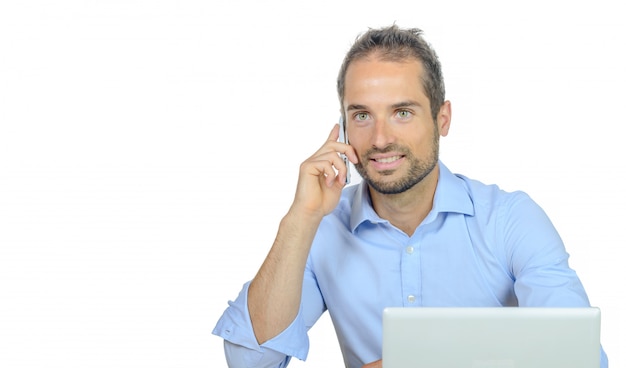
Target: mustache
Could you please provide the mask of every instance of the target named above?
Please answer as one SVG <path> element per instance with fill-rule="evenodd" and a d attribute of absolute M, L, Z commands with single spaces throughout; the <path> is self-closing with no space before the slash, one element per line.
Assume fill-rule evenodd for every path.
<path fill-rule="evenodd" d="M 411 152 L 407 148 L 396 144 L 391 144 L 387 146 L 386 145 L 383 149 L 373 147 L 366 151 L 364 155 L 362 156 L 367 157 L 368 157 L 375 154 L 383 154 L 391 152 L 395 152 L 399 153 L 403 155 L 407 155 Z"/>

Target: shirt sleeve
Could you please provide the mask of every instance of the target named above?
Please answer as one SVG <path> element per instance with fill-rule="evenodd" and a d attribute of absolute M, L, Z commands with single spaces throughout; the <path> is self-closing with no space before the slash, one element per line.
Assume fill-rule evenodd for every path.
<path fill-rule="evenodd" d="M 574 270 L 570 268 L 568 261 L 569 257 L 561 238 L 546 213 L 527 194 L 516 192 L 511 202 L 504 206 L 499 220 L 504 226 L 497 227 L 502 230 L 503 244 L 506 244 L 506 252 L 511 273 L 515 281 L 515 291 L 520 307 L 589 307 L 590 303 L 585 290 L 579 278 Z M 601 368 L 608 368 L 608 357 L 601 345 Z"/>
<path fill-rule="evenodd" d="M 309 347 L 308 331 L 325 310 L 322 298 L 316 282 L 311 272 L 307 269 L 304 280 L 302 300 L 300 310 L 292 323 L 277 336 L 259 345 L 255 337 L 247 305 L 247 299 L 250 282 L 245 284 L 235 301 L 229 301 L 229 306 L 218 321 L 213 331 L 214 334 L 223 338 L 226 359 L 230 368 L 247 368 L 251 367 L 270 368 L 281 368 L 287 366 L 292 356 L 302 360 L 306 359 Z"/>
<path fill-rule="evenodd" d="M 589 307 L 589 300 L 581 282 L 574 270 L 570 268 L 568 261 L 569 256 L 557 231 L 544 211 L 527 195 L 521 192 L 516 192 L 502 208 L 501 214 L 498 220 L 502 225 L 497 227 L 501 232 L 500 236 L 504 245 L 508 264 L 515 283 L 515 291 L 520 307 Z"/>

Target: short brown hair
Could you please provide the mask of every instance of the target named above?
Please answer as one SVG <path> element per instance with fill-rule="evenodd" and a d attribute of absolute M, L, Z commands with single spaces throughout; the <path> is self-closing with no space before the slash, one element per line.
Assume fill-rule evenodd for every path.
<path fill-rule="evenodd" d="M 345 78 L 347 69 L 351 62 L 375 54 L 382 60 L 393 61 L 401 61 L 414 58 L 422 62 L 424 69 L 424 74 L 422 78 L 422 85 L 431 105 L 431 113 L 435 122 L 440 108 L 445 100 L 445 87 L 440 62 L 434 50 L 422 37 L 423 31 L 416 28 L 402 29 L 395 25 L 378 29 L 370 29 L 365 33 L 359 36 L 344 58 L 337 80 L 337 89 L 343 115 L 343 103 L 345 88 Z"/>

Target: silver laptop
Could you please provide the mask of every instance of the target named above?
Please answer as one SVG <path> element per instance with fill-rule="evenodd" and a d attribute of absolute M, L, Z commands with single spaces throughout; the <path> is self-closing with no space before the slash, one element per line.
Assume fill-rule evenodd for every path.
<path fill-rule="evenodd" d="M 527 368 L 600 368 L 600 309 L 595 307 L 583 308 L 527 308 L 505 307 L 501 308 L 386 308 L 383 313 L 383 368 Z"/>

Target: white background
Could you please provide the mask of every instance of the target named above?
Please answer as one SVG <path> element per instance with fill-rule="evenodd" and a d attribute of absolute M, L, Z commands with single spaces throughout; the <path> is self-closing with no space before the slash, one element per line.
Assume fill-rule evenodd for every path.
<path fill-rule="evenodd" d="M 441 158 L 454 171 L 509 190 L 524 189 L 546 210 L 559 230 L 591 300 L 603 313 L 602 339 L 613 368 L 626 365 L 626 311 L 623 252 L 626 197 L 624 190 L 626 148 L 623 140 L 626 30 L 619 1 L 340 1 L 328 2 L 232 1 L 227 2 L 128 0 L 3 1 L 0 7 L 0 367 L 223 367 L 222 340 L 210 334 L 214 324 L 245 281 L 252 278 L 272 243 L 278 223 L 292 200 L 299 164 L 321 145 L 339 115 L 334 83 L 342 58 L 356 36 L 368 28 L 392 24 L 421 28 L 440 56 L 454 113 L 450 135 L 442 140 Z M 325 316 L 311 332 L 312 347 L 306 364 L 294 360 L 292 367 L 338 367 L 343 365 L 329 318 Z"/>

